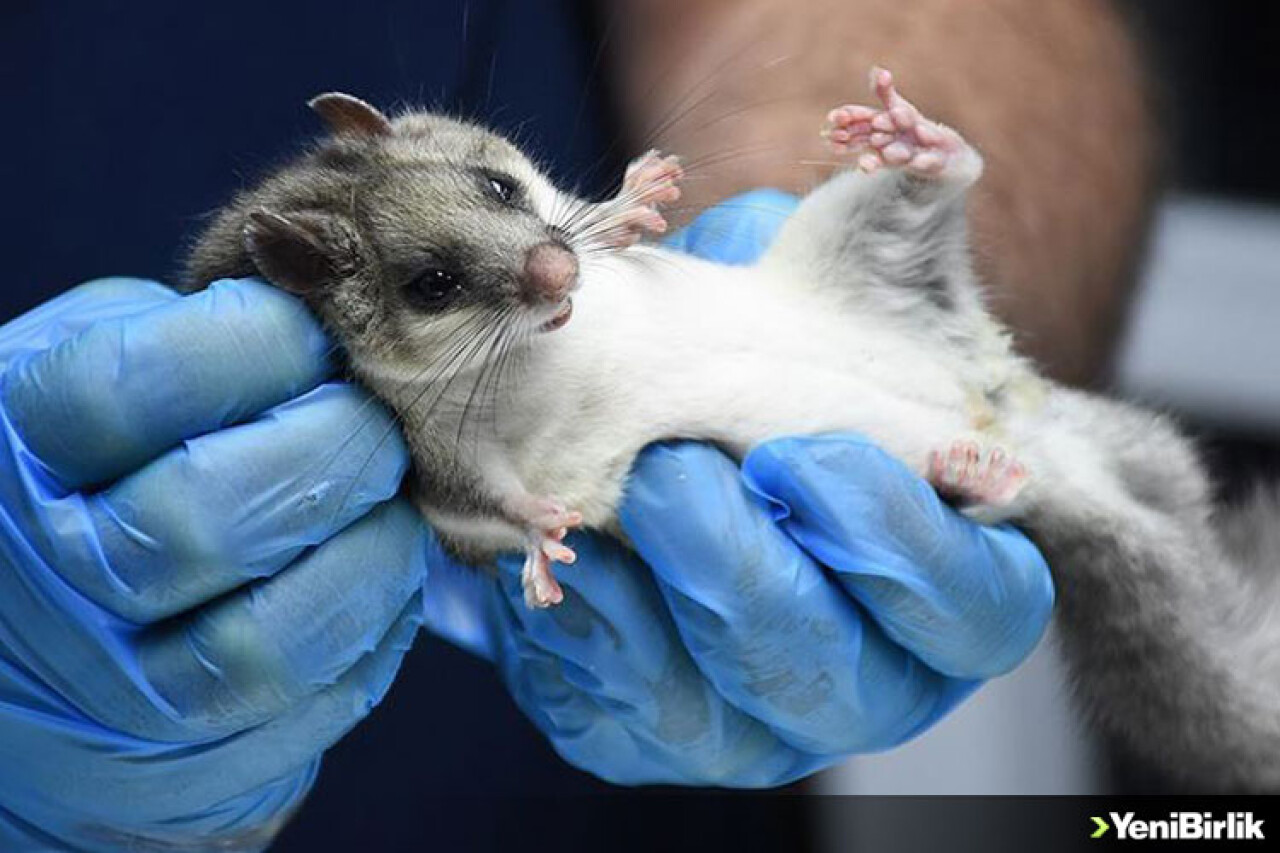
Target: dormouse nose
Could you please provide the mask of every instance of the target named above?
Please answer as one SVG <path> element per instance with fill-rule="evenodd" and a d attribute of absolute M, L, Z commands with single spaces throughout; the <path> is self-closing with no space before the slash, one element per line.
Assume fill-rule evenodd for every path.
<path fill-rule="evenodd" d="M 562 301 L 570 292 L 576 283 L 579 271 L 578 259 L 569 249 L 557 243 L 548 241 L 533 246 L 525 256 L 523 283 L 527 297 L 552 303 Z"/>

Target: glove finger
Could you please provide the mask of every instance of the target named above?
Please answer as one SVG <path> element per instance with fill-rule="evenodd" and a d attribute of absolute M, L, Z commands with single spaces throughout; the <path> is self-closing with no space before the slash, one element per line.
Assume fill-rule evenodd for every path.
<path fill-rule="evenodd" d="M 198 779 L 221 776 L 207 798 L 188 803 L 195 810 L 239 792 L 251 792 L 279 777 L 309 766 L 317 756 L 334 745 L 379 704 L 391 686 L 407 651 L 411 648 L 421 623 L 421 598 L 416 595 L 409 600 L 379 641 L 335 682 L 281 714 L 252 729 L 221 742 L 221 754 L 210 752 L 202 761 L 198 755 L 184 771 L 187 777 Z M 163 813 L 163 803 L 157 803 L 157 811 Z"/>
<path fill-rule="evenodd" d="M 251 580 L 272 575 L 310 546 L 316 546 L 396 493 L 408 463 L 407 451 L 390 415 L 364 392 L 348 384 L 328 384 L 273 409 L 257 420 L 192 439 L 86 501 L 95 537 L 87 543 L 78 531 L 67 544 L 82 551 L 54 561 L 67 581 L 102 606 L 133 622 L 151 622 L 180 613 Z"/>
<path fill-rule="evenodd" d="M 332 370 L 331 346 L 319 325 L 298 300 L 261 282 L 221 282 L 204 291 L 137 314 L 98 323 L 44 351 L 9 364 L 0 394 L 14 428 L 25 444 L 65 489 L 72 490 L 112 480 L 141 466 L 183 440 L 241 421 L 317 386 Z"/>
<path fill-rule="evenodd" d="M 665 241 L 668 246 L 708 260 L 730 264 L 749 264 L 755 262 L 768 246 L 799 203 L 794 196 L 772 189 L 759 189 L 740 194 L 718 204 L 701 214 L 694 222 Z"/>
<path fill-rule="evenodd" d="M 498 658 L 513 697 L 562 756 L 572 764 L 617 783 L 731 784 L 752 787 L 780 784 L 812 770 L 817 759 L 788 748 L 765 727 L 724 701 L 704 678 L 685 651 L 649 572 L 628 550 L 603 536 L 581 535 L 570 539 L 579 556 L 574 565 L 556 567 L 566 598 L 561 605 L 540 611 L 526 608 L 519 580 L 519 559 L 503 559 L 500 579 L 508 624 Z"/>
<path fill-rule="evenodd" d="M 643 559 L 654 569 L 681 635 L 699 667 L 729 701 L 769 726 L 790 744 L 812 753 L 841 754 L 887 748 L 903 741 L 935 722 L 972 688 L 941 676 L 889 639 L 774 522 L 768 508 L 744 486 L 733 462 L 708 445 L 682 444 L 646 449 L 632 474 L 621 515 L 622 525 Z"/>
<path fill-rule="evenodd" d="M 743 476 L 749 487 L 767 501 L 782 528 L 820 562 L 829 567 L 895 643 L 904 646 L 937 671 L 963 678 L 987 678 L 1009 671 L 1028 655 L 1043 634 L 1053 607 L 1053 589 L 1047 565 L 1032 543 L 1014 529 L 978 527 L 941 502 L 930 486 L 889 455 L 859 437 L 784 438 L 757 446 L 744 461 Z"/>
<path fill-rule="evenodd" d="M 26 782 L 7 805 L 36 825 L 53 825 L 71 801 L 98 842 L 84 846 L 127 846 L 104 841 L 109 833 L 123 839 L 133 828 L 139 836 L 160 840 L 163 825 L 173 826 L 175 816 L 188 815 L 183 830 L 188 841 L 204 826 L 212 838 L 241 824 L 245 833 L 255 832 L 254 815 L 271 822 L 287 815 L 313 782 L 320 755 L 367 715 L 383 698 L 416 634 L 421 618 L 421 598 L 413 595 L 369 652 L 364 655 L 335 682 L 259 726 L 196 743 L 143 740 L 119 734 L 58 714 L 18 714 L 7 721 L 10 728 L 0 740 L 0 758 Z M 53 804 L 39 796 L 39 791 L 60 791 L 63 799 Z M 120 815 L 131 815 L 130 827 L 120 827 Z M 57 810 L 44 821 L 41 809 Z"/>
<path fill-rule="evenodd" d="M 424 625 L 427 631 L 475 655 L 491 662 L 495 661 L 499 639 L 500 620 L 494 612 L 501 594 L 496 588 L 498 582 L 491 571 L 459 563 L 446 553 L 436 537 L 432 535 L 427 557 L 428 575 L 423 588 L 424 603 L 423 607 Z"/>
<path fill-rule="evenodd" d="M 383 504 L 279 573 L 171 624 L 160 625 L 142 643 L 139 653 L 142 670 L 155 691 L 193 733 L 207 735 L 239 730 L 271 718 L 334 683 L 376 643 L 424 581 L 428 534 L 419 514 L 406 500 L 398 499 Z"/>
<path fill-rule="evenodd" d="M 97 323 L 138 314 L 157 306 L 167 304 L 182 298 L 177 292 L 157 282 L 131 277 L 113 277 L 91 281 L 78 286 L 42 304 L 4 325 L 0 332 L 0 364 L 33 353 L 45 350 Z"/>

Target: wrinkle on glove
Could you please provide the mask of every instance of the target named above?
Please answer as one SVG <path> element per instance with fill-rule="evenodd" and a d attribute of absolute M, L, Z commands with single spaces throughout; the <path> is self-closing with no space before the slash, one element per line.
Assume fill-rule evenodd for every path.
<path fill-rule="evenodd" d="M 829 569 L 893 640 L 939 672 L 964 678 L 989 678 L 1006 673 L 1027 656 L 1041 638 L 1052 609 L 1054 594 L 1048 568 L 1030 540 L 1010 526 L 988 527 L 972 523 L 940 501 L 932 488 L 893 458 L 857 435 L 784 438 L 757 446 L 743 462 L 744 484 L 768 504 L 772 518 L 797 543 Z"/>
<path fill-rule="evenodd" d="M 698 672 L 646 566 L 622 545 L 603 536 L 577 535 L 572 541 L 580 560 L 558 572 L 567 600 L 553 609 L 531 610 L 524 605 L 519 579 L 519 559 L 506 559 L 498 582 L 503 598 L 503 644 L 498 655 L 499 666 L 518 703 L 550 739 L 557 751 L 572 763 L 618 783 L 722 784 L 738 787 L 766 787 L 811 773 L 823 764 L 819 757 L 779 748 L 776 736 L 763 724 L 732 705 Z"/>
<path fill-rule="evenodd" d="M 409 456 L 389 414 L 363 391 L 332 379 L 332 344 L 299 301 L 258 281 L 227 281 L 188 297 L 137 279 L 111 279 L 78 287 L 0 329 L 0 848 L 115 850 L 265 849 L 316 779 L 320 755 L 382 700 L 424 616 L 422 589 L 432 539 L 414 508 L 397 493 Z"/>
<path fill-rule="evenodd" d="M 885 636 L 878 626 L 774 520 L 768 508 L 745 486 L 736 464 L 709 445 L 688 444 L 652 447 L 643 457 L 622 515 L 624 529 L 655 574 L 685 642 L 704 675 L 734 704 L 759 718 L 770 720 L 779 738 L 796 748 L 845 754 L 893 747 L 937 720 L 970 686 L 957 686 Z"/>

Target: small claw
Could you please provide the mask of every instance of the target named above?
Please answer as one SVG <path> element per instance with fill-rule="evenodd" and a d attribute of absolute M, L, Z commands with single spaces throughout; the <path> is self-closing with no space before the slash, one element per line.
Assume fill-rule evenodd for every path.
<path fill-rule="evenodd" d="M 624 176 L 624 181 L 629 181 L 638 175 L 641 171 L 646 169 L 660 157 L 660 153 L 655 149 L 650 149 L 628 163 L 625 169 Z"/>
<path fill-rule="evenodd" d="M 554 539 L 546 539 L 541 542 L 540 547 L 543 553 L 551 562 L 562 563 L 567 565 L 572 564 L 576 561 L 576 553 L 573 549 Z"/>
<path fill-rule="evenodd" d="M 869 86 L 878 96 L 885 90 L 890 89 L 893 85 L 893 76 L 890 71 L 882 67 L 873 65 L 870 70 L 869 79 Z"/>
<path fill-rule="evenodd" d="M 524 601 L 529 609 L 543 609 L 561 603 L 564 597 L 562 589 L 550 571 L 550 562 L 539 547 L 531 547 L 526 554 L 526 559 L 521 571 L 521 579 Z"/>

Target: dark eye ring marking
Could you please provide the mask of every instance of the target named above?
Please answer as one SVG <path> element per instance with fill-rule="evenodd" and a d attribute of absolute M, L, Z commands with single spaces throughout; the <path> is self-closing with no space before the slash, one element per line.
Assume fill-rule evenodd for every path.
<path fill-rule="evenodd" d="M 513 204 L 517 193 L 517 185 L 513 179 L 505 175 L 494 173 L 485 173 L 484 178 L 489 190 L 497 199 L 505 204 Z"/>
<path fill-rule="evenodd" d="M 464 287 L 461 278 L 443 267 L 429 267 L 417 275 L 409 284 L 409 289 L 420 302 L 428 306 L 439 306 L 451 300 L 463 291 Z"/>

